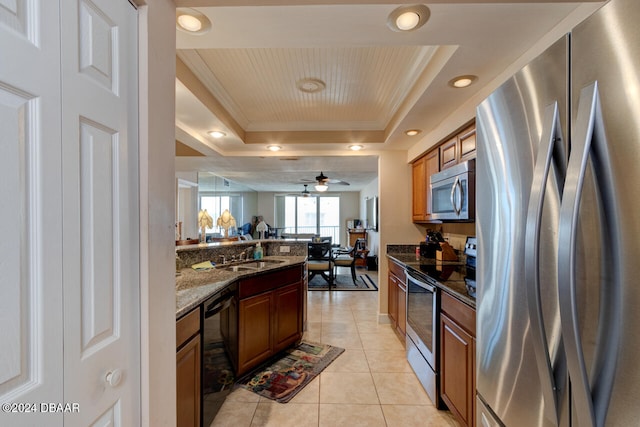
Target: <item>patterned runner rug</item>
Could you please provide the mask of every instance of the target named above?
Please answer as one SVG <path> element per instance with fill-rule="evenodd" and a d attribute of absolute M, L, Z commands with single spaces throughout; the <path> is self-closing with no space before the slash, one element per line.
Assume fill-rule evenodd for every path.
<path fill-rule="evenodd" d="M 344 349 L 329 345 L 310 342 L 301 342 L 299 345 L 288 350 L 276 361 L 271 361 L 240 378 L 236 383 L 236 386 L 245 388 L 258 394 L 281 403 L 288 402 L 342 353 Z"/>

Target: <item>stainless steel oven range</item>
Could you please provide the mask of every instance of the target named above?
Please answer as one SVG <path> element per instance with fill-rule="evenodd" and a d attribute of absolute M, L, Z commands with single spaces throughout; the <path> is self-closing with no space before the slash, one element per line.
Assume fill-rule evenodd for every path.
<path fill-rule="evenodd" d="M 407 310 L 406 343 L 407 359 L 430 398 L 437 408 L 441 408 L 444 404 L 440 401 L 439 384 L 439 353 L 438 349 L 439 331 L 440 291 L 430 279 L 409 270 L 407 274 Z"/>

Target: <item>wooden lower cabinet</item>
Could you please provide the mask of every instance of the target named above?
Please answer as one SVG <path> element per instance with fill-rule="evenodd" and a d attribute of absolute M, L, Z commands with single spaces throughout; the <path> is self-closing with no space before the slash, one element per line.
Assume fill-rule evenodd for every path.
<path fill-rule="evenodd" d="M 440 330 L 440 389 L 441 397 L 449 409 L 463 426 L 475 426 L 475 309 L 443 292 L 441 303 Z"/>
<path fill-rule="evenodd" d="M 227 349 L 236 370 L 236 375 L 239 376 L 249 371 L 275 354 L 300 341 L 303 333 L 303 315 L 305 298 L 304 275 L 304 266 L 298 266 L 288 269 L 240 280 L 238 286 L 237 304 L 233 303 L 226 315 L 227 319 L 222 322 L 223 335 L 231 338 L 226 340 Z M 237 335 L 227 329 L 233 324 L 237 325 Z"/>
<path fill-rule="evenodd" d="M 200 408 L 201 402 L 201 348 L 200 325 L 200 306 L 178 320 L 176 326 L 176 338 L 177 352 L 176 356 L 177 416 L 176 425 L 180 427 L 196 427 L 200 426 L 201 414 Z"/>
<path fill-rule="evenodd" d="M 300 303 L 303 297 L 303 288 L 300 283 L 297 283 L 278 289 L 273 293 L 275 306 L 274 317 L 274 329 L 273 333 L 274 339 L 274 351 L 278 352 L 285 349 L 301 339 L 302 323 L 303 321 Z"/>
<path fill-rule="evenodd" d="M 273 309 L 273 296 L 271 292 L 266 293 L 244 299 L 239 302 L 239 344 L 238 361 L 237 369 L 239 374 L 247 371 L 267 358 L 272 354 L 272 326 L 271 317 Z"/>
<path fill-rule="evenodd" d="M 388 313 L 393 325 L 403 337 L 406 333 L 406 274 L 403 267 L 393 261 L 389 261 L 388 286 Z"/>

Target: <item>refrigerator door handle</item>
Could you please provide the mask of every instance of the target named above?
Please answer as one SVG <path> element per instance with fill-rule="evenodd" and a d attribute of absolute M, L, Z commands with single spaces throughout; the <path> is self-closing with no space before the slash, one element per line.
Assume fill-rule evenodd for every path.
<path fill-rule="evenodd" d="M 530 243 L 525 246 L 525 279 L 532 336 L 535 342 L 534 348 L 544 401 L 545 415 L 555 426 L 559 423 L 559 401 L 561 392 L 555 380 L 544 324 L 541 299 L 539 269 L 540 233 L 544 198 L 551 164 L 555 152 L 562 158 L 555 162 L 559 176 L 557 182 L 564 182 L 565 164 L 564 153 L 561 146 L 562 140 L 558 104 L 554 102 L 545 109 L 543 121 L 543 131 L 538 149 L 531 187 L 527 215 L 525 241 Z M 562 348 L 561 341 L 557 347 Z"/>
<path fill-rule="evenodd" d="M 576 409 L 575 416 L 579 427 L 599 427 L 604 426 L 612 391 L 622 333 L 622 289 L 620 276 L 621 266 L 620 232 L 616 217 L 615 197 L 608 150 L 598 92 L 598 84 L 595 82 L 581 90 L 571 150 L 560 213 L 558 261 L 559 300 L 561 324 L 571 384 L 572 399 Z M 600 292 L 601 298 L 594 358 L 590 370 L 592 376 L 591 381 L 588 375 L 579 323 L 577 273 L 577 243 L 580 208 L 587 166 L 589 159 L 593 167 L 599 194 L 599 206 L 602 212 L 601 225 L 611 244 L 601 255 L 605 271 L 600 279 Z M 608 280 L 611 285 L 604 290 L 601 286 Z"/>

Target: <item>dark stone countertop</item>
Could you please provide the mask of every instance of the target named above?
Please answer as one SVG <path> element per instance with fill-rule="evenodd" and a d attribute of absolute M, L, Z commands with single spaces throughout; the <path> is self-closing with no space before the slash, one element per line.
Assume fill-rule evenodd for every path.
<path fill-rule="evenodd" d="M 416 257 L 415 252 L 409 253 L 404 252 L 402 253 L 391 252 L 386 254 L 388 258 L 405 267 L 409 273 L 412 273 L 420 278 L 436 285 L 441 289 L 475 309 L 476 305 L 476 300 L 468 294 L 466 287 L 466 283 L 464 279 L 467 273 L 464 262 L 460 261 L 439 261 L 434 258 Z"/>
<path fill-rule="evenodd" d="M 199 305 L 211 296 L 225 288 L 240 278 L 253 276 L 268 272 L 286 268 L 306 262 L 306 256 L 265 256 L 262 261 L 266 261 L 264 267 L 257 268 L 254 270 L 245 270 L 236 272 L 225 270 L 230 264 L 220 265 L 210 270 L 202 271 L 197 271 L 189 267 L 181 269 L 176 276 L 176 318 L 180 317 Z M 270 261 L 282 261 L 280 262 L 268 262 Z"/>

